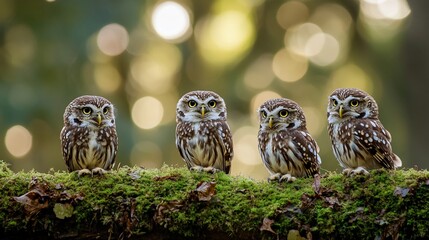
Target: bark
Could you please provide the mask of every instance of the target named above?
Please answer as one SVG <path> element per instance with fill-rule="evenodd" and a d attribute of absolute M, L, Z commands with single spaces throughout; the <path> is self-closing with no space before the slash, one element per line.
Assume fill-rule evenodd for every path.
<path fill-rule="evenodd" d="M 299 179 L 292 183 L 269 183 L 240 176 L 230 176 L 223 173 L 212 174 L 191 172 L 184 168 L 164 167 L 160 169 L 147 170 L 135 167 L 121 167 L 101 176 L 86 176 L 78 177 L 76 173 L 59 172 L 39 173 L 34 171 L 13 173 L 4 162 L 0 162 L 0 239 L 150 239 L 348 239 L 422 239 L 429 236 L 429 172 L 414 169 L 393 171 L 375 170 L 368 176 L 347 177 L 336 173 L 327 173 L 315 178 Z"/>

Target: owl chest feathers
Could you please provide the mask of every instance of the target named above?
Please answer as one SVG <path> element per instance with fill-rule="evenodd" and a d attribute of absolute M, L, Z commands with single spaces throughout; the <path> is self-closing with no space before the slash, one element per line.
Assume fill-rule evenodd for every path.
<path fill-rule="evenodd" d="M 377 122 L 372 120 L 362 121 L 352 124 L 351 120 L 338 123 L 331 123 L 329 126 L 330 135 L 332 136 L 332 146 L 334 154 L 343 168 L 356 168 L 360 166 L 368 169 L 379 168 L 379 164 L 373 160 L 373 157 L 368 150 L 375 141 L 380 141 L 385 143 L 383 144 L 390 144 L 386 140 L 379 138 L 379 137 L 376 131 L 371 130 L 379 125 Z M 384 136 L 388 133 L 383 129 L 382 132 Z"/>
<path fill-rule="evenodd" d="M 202 121 L 191 123 L 182 122 L 178 127 L 178 131 L 183 132 L 177 136 L 176 142 L 184 159 L 189 167 L 198 166 L 207 167 L 211 166 L 220 169 L 225 169 L 225 161 L 229 161 L 229 154 L 228 143 L 223 142 L 230 136 L 226 136 L 226 130 L 220 122 L 212 121 Z"/>
<path fill-rule="evenodd" d="M 279 173 L 284 174 L 290 174 L 297 177 L 305 177 L 311 175 L 313 171 L 318 171 L 318 168 L 313 166 L 310 167 L 305 165 L 313 165 L 321 162 L 316 147 L 309 143 L 299 141 L 307 137 L 308 133 L 297 131 L 291 135 L 284 131 L 280 132 L 267 132 L 260 134 L 259 145 L 259 150 L 264 163 L 264 164 L 271 174 Z"/>
<path fill-rule="evenodd" d="M 65 138 L 75 138 L 74 144 L 69 146 L 69 150 L 67 151 L 68 157 L 71 161 L 72 165 L 72 170 L 88 168 L 86 169 L 92 169 L 98 167 L 105 169 L 109 169 L 114 160 L 116 150 L 113 144 L 112 138 L 115 134 L 111 132 L 113 130 L 106 128 L 102 128 L 97 130 L 90 128 L 79 128 L 74 131 L 76 132 L 69 131 L 66 133 Z"/>

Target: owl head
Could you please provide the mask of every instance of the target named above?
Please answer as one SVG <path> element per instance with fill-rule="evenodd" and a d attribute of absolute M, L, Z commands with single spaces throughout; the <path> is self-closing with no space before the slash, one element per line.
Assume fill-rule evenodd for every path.
<path fill-rule="evenodd" d="M 97 96 L 84 95 L 79 97 L 75 99 L 66 107 L 64 115 L 64 125 L 67 126 L 85 127 L 94 128 L 98 128 L 106 126 L 115 126 L 115 122 L 114 109 L 112 103 L 103 97 Z"/>
<path fill-rule="evenodd" d="M 193 91 L 186 94 L 181 97 L 177 104 L 176 114 L 176 118 L 177 122 L 181 121 L 190 122 L 198 122 L 206 120 L 226 120 L 227 114 L 226 110 L 226 106 L 223 99 L 217 94 L 213 92 L 209 91 Z"/>
<path fill-rule="evenodd" d="M 302 108 L 295 102 L 291 100 L 284 98 L 278 98 L 269 100 L 262 104 L 258 110 L 260 123 L 260 128 L 266 130 L 273 130 L 277 131 L 281 130 L 302 129 L 306 129 L 306 122 L 304 114 Z"/>
<path fill-rule="evenodd" d="M 329 101 L 327 109 L 328 122 L 331 123 L 339 122 L 351 119 L 352 118 L 361 118 L 378 119 L 378 107 L 375 101 L 372 96 L 365 92 L 359 89 L 351 88 L 339 88 L 334 91 L 329 97 Z"/>

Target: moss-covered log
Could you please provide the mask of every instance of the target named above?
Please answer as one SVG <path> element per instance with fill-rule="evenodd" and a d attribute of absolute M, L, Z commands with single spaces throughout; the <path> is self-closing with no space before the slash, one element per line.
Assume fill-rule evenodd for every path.
<path fill-rule="evenodd" d="M 316 179 L 299 179 L 292 183 L 270 183 L 257 181 L 244 177 L 231 177 L 223 173 L 213 174 L 191 172 L 183 168 L 164 167 L 158 170 L 147 170 L 139 168 L 122 167 L 102 176 L 88 176 L 78 177 L 76 173 L 57 172 L 41 173 L 32 171 L 15 173 L 8 169 L 6 163 L 0 162 L 0 238 L 15 239 L 45 239 L 49 238 L 66 239 L 122 239 L 299 239 L 303 238 L 323 239 L 420 239 L 429 237 L 429 172 L 410 169 L 391 172 L 382 170 L 372 171 L 370 176 L 357 176 L 350 178 L 334 173 L 328 173 Z"/>

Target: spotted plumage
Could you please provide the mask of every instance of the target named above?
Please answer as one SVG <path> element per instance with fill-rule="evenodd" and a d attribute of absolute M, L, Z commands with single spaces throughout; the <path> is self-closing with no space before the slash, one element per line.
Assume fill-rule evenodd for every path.
<path fill-rule="evenodd" d="M 393 153 L 391 145 L 391 135 L 383 126 L 378 117 L 378 106 L 372 96 L 362 90 L 351 88 L 342 88 L 334 91 L 330 96 L 327 110 L 328 124 L 328 131 L 332 142 L 332 146 L 334 154 L 340 164 L 344 169 L 345 174 L 350 175 L 361 173 L 368 174 L 367 170 L 380 168 L 393 169 L 402 166 L 401 159 Z"/>
<path fill-rule="evenodd" d="M 182 158 L 183 158 L 190 170 L 213 172 L 222 171 L 229 174 L 233 155 L 233 144 L 230 129 L 226 121 L 227 117 L 226 106 L 224 100 L 216 93 L 209 91 L 194 91 L 186 94 L 178 101 L 176 113 L 176 145 Z"/>
<path fill-rule="evenodd" d="M 69 171 L 78 171 L 79 175 L 86 174 L 103 174 L 106 170 L 110 170 L 114 164 L 118 146 L 118 142 L 115 124 L 114 107 L 108 100 L 102 97 L 85 95 L 75 99 L 67 106 L 63 117 L 64 121 L 64 126 L 61 131 L 60 136 L 62 147 L 62 155 Z"/>
<path fill-rule="evenodd" d="M 306 177 L 313 176 L 319 173 L 321 160 L 318 154 L 319 150 L 318 145 L 308 132 L 306 128 L 306 121 L 302 108 L 295 102 L 286 98 L 270 99 L 262 104 L 258 110 L 259 114 L 260 127 L 258 135 L 259 151 L 262 159 L 265 166 L 271 174 L 269 180 L 292 181 L 297 177 Z"/>

